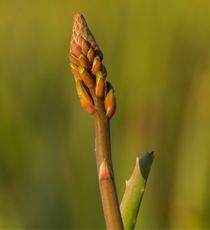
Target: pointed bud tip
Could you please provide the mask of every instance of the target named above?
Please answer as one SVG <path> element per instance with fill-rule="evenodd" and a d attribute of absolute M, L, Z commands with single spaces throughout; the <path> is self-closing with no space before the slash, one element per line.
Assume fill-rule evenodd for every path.
<path fill-rule="evenodd" d="M 74 16 L 74 19 L 79 18 L 84 16 L 80 13 L 80 12 L 76 12 Z"/>
<path fill-rule="evenodd" d="M 84 21 L 85 21 L 85 20 L 84 16 L 80 13 L 79 12 L 75 14 L 73 19 L 73 23 L 78 23 L 79 22 L 80 23 Z"/>
<path fill-rule="evenodd" d="M 116 99 L 115 97 L 113 88 L 111 88 L 108 92 L 105 98 L 105 102 L 104 103 L 106 112 L 106 116 L 109 118 L 110 118 L 115 114 L 116 108 Z"/>

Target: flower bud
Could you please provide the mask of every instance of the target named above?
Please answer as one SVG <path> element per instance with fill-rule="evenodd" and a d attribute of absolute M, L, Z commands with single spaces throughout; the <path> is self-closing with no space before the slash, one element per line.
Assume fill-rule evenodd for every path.
<path fill-rule="evenodd" d="M 83 54 L 87 55 L 88 52 L 90 47 L 87 41 L 86 42 L 84 38 L 82 41 L 82 44 L 81 45 Z"/>
<path fill-rule="evenodd" d="M 82 81 L 77 80 L 76 83 L 76 87 L 78 95 L 79 96 L 81 105 L 84 110 L 90 113 L 93 113 L 95 110 L 94 104 L 92 98 L 90 96 L 87 92 L 82 82 Z"/>
<path fill-rule="evenodd" d="M 97 97 L 101 97 L 104 96 L 105 92 L 105 81 L 104 79 L 101 71 L 100 71 L 96 73 L 96 83 L 95 92 Z"/>
<path fill-rule="evenodd" d="M 76 41 L 73 41 L 71 45 L 71 51 L 70 51 L 75 57 L 79 57 L 81 55 L 82 51 L 80 47 L 74 42 Z"/>
<path fill-rule="evenodd" d="M 95 83 L 91 76 L 88 72 L 89 71 L 86 71 L 84 67 L 80 67 L 78 68 L 79 72 L 79 73 L 85 85 L 89 88 L 93 87 L 95 84 Z"/>
<path fill-rule="evenodd" d="M 101 61 L 99 57 L 100 56 L 96 56 L 94 59 L 92 68 L 91 70 L 92 74 L 94 74 L 95 75 L 99 70 L 100 72 L 101 66 Z"/>
<path fill-rule="evenodd" d="M 74 76 L 79 80 L 83 80 L 82 79 L 79 72 L 78 67 L 72 63 L 71 62 L 70 67 L 71 71 Z"/>
<path fill-rule="evenodd" d="M 98 46 L 96 46 L 94 50 L 95 54 L 100 57 L 101 62 L 103 59 L 103 54 Z"/>
<path fill-rule="evenodd" d="M 96 42 L 91 33 L 88 35 L 87 41 L 88 39 L 88 41 L 95 50 L 96 45 L 97 46 Z"/>
<path fill-rule="evenodd" d="M 78 66 L 80 65 L 80 62 L 76 56 L 74 56 L 70 51 L 69 58 L 71 62 L 72 63 Z"/>
<path fill-rule="evenodd" d="M 94 49 L 90 48 L 87 54 L 87 57 L 90 63 L 92 63 L 94 59 L 94 55 L 95 55 L 93 50 Z"/>
<path fill-rule="evenodd" d="M 105 105 L 106 115 L 109 118 L 111 118 L 114 114 L 116 110 L 116 99 L 114 94 L 114 90 L 110 83 L 108 81 L 107 83 L 107 87 L 106 91 L 107 91 L 106 93 L 104 105 Z"/>
<path fill-rule="evenodd" d="M 81 54 L 79 58 L 80 65 L 85 68 L 88 69 L 90 68 L 90 64 L 87 58 L 82 54 Z"/>

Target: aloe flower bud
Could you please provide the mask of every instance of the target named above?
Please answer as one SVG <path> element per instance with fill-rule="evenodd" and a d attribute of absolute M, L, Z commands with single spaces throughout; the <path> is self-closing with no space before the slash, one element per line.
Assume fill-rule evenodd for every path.
<path fill-rule="evenodd" d="M 101 62 L 99 56 L 96 56 L 94 59 L 91 71 L 94 75 L 99 71 L 100 71 L 101 67 Z"/>
<path fill-rule="evenodd" d="M 96 84 L 95 93 L 97 97 L 102 97 L 104 95 L 105 85 L 105 80 L 101 71 L 100 71 L 96 73 Z"/>
<path fill-rule="evenodd" d="M 86 111 L 90 113 L 93 113 L 95 109 L 94 106 L 93 101 L 89 94 L 87 92 L 84 86 L 82 81 L 78 80 L 76 80 L 76 87 L 77 91 L 80 101 L 82 108 Z"/>
<path fill-rule="evenodd" d="M 95 83 L 91 76 L 88 72 L 88 71 L 85 70 L 85 68 L 81 67 L 78 68 L 79 72 L 79 73 L 85 85 L 89 88 L 93 87 L 95 84 Z"/>
<path fill-rule="evenodd" d="M 92 48 L 90 48 L 87 53 L 87 57 L 90 62 L 92 63 L 94 59 L 94 54 L 95 56 L 94 52 Z"/>
<path fill-rule="evenodd" d="M 71 71 L 75 78 L 79 80 L 82 80 L 80 73 L 77 66 L 75 64 L 71 63 L 70 66 Z"/>
<path fill-rule="evenodd" d="M 105 105 L 106 115 L 109 118 L 111 118 L 114 114 L 116 110 L 116 101 L 114 93 L 114 90 L 111 84 L 112 83 L 107 82 L 106 87 L 106 95 L 104 105 Z"/>

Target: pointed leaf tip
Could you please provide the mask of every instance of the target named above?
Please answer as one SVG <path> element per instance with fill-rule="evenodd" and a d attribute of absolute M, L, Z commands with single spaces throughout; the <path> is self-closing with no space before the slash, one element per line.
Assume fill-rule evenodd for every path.
<path fill-rule="evenodd" d="M 142 175 L 145 180 L 147 179 L 152 165 L 154 157 L 154 152 L 152 151 L 153 152 L 149 152 L 145 153 L 143 157 L 139 158 L 139 165 L 141 172 Z"/>
<path fill-rule="evenodd" d="M 143 197 L 145 190 L 147 180 L 153 160 L 154 156 L 154 152 L 149 152 L 145 154 L 144 153 L 143 157 L 137 157 L 136 159 L 136 163 L 134 169 L 130 178 L 126 183 L 126 186 L 124 194 L 121 203 L 120 207 L 124 226 L 124 229 L 131 230 L 135 229 L 134 228 L 136 223 L 139 210 Z"/>

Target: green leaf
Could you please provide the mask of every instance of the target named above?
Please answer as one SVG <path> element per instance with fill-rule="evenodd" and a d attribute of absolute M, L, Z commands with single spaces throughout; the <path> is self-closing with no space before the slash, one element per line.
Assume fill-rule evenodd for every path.
<path fill-rule="evenodd" d="M 139 210 L 143 196 L 148 176 L 149 175 L 152 164 L 154 157 L 154 153 L 152 152 L 147 152 L 142 158 L 138 157 L 136 159 L 136 163 L 132 174 L 129 180 L 127 181 L 126 182 L 126 186 L 124 194 L 121 203 L 120 208 L 124 226 L 124 229 L 134 229 L 136 223 Z"/>

